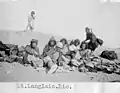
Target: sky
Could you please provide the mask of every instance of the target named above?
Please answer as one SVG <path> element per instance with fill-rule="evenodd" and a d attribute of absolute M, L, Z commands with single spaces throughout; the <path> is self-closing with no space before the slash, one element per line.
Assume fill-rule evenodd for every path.
<path fill-rule="evenodd" d="M 36 11 L 35 30 L 43 33 L 52 34 L 60 36 L 75 38 L 79 38 L 81 41 L 84 40 L 85 36 L 85 32 L 84 28 L 87 26 L 93 29 L 93 31 L 96 35 L 98 37 L 103 39 L 105 43 L 104 44 L 105 46 L 114 48 L 119 47 L 120 47 L 120 25 L 120 3 L 114 2 L 108 2 L 111 0 L 108 0 L 104 3 L 99 1 L 105 1 L 103 0 L 19 0 L 15 1 L 9 0 L 4 0 L 6 1 L 1 0 L 0 3 L 0 21 L 0 29 L 3 30 L 11 30 L 15 31 L 24 30 L 27 24 L 27 20 L 29 13 L 32 9 Z"/>

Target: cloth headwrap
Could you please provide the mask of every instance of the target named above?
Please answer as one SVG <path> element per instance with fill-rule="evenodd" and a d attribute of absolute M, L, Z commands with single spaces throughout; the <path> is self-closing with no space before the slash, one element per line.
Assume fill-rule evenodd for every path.
<path fill-rule="evenodd" d="M 49 41 L 55 40 L 56 39 L 52 36 Z"/>
<path fill-rule="evenodd" d="M 70 52 L 71 51 L 75 51 L 77 49 L 76 46 L 72 45 L 70 46 L 69 47 Z"/>
<path fill-rule="evenodd" d="M 57 45 L 56 46 L 62 49 L 63 48 L 63 44 L 61 42 L 57 42 Z"/>
<path fill-rule="evenodd" d="M 34 39 L 33 40 L 32 38 L 31 43 L 34 43 L 38 44 L 38 40 Z"/>

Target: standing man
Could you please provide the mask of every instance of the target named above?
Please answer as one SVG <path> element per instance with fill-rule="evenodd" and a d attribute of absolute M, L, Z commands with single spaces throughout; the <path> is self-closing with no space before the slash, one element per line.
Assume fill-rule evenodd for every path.
<path fill-rule="evenodd" d="M 97 37 L 96 36 L 92 31 L 93 30 L 87 27 L 85 28 L 86 36 L 86 40 L 83 41 L 86 42 L 87 46 L 87 48 L 91 50 L 92 52 L 95 51 L 96 47 L 97 48 L 99 44 L 97 41 Z"/>
<path fill-rule="evenodd" d="M 26 31 L 33 31 L 34 30 L 34 26 L 35 16 L 35 11 L 31 11 L 30 15 L 28 17 L 28 24 L 26 28 Z"/>
<path fill-rule="evenodd" d="M 85 42 L 95 42 L 96 41 L 96 37 L 94 33 L 91 31 L 93 30 L 87 27 L 85 29 L 86 34 L 86 38 Z"/>

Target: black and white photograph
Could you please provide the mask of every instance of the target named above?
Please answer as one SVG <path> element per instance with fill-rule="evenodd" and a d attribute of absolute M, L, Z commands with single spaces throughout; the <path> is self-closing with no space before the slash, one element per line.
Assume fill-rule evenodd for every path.
<path fill-rule="evenodd" d="M 120 82 L 120 0 L 0 0 L 0 82 Z"/>

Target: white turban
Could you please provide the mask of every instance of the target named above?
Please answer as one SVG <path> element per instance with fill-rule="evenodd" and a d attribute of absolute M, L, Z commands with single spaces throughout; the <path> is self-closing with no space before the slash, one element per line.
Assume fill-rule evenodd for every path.
<path fill-rule="evenodd" d="M 69 46 L 69 50 L 72 51 L 78 50 L 76 49 L 78 48 L 74 45 L 70 45 L 72 46 Z"/>
<path fill-rule="evenodd" d="M 60 48 L 63 48 L 63 44 L 61 42 L 57 42 L 57 45 L 56 46 Z"/>

